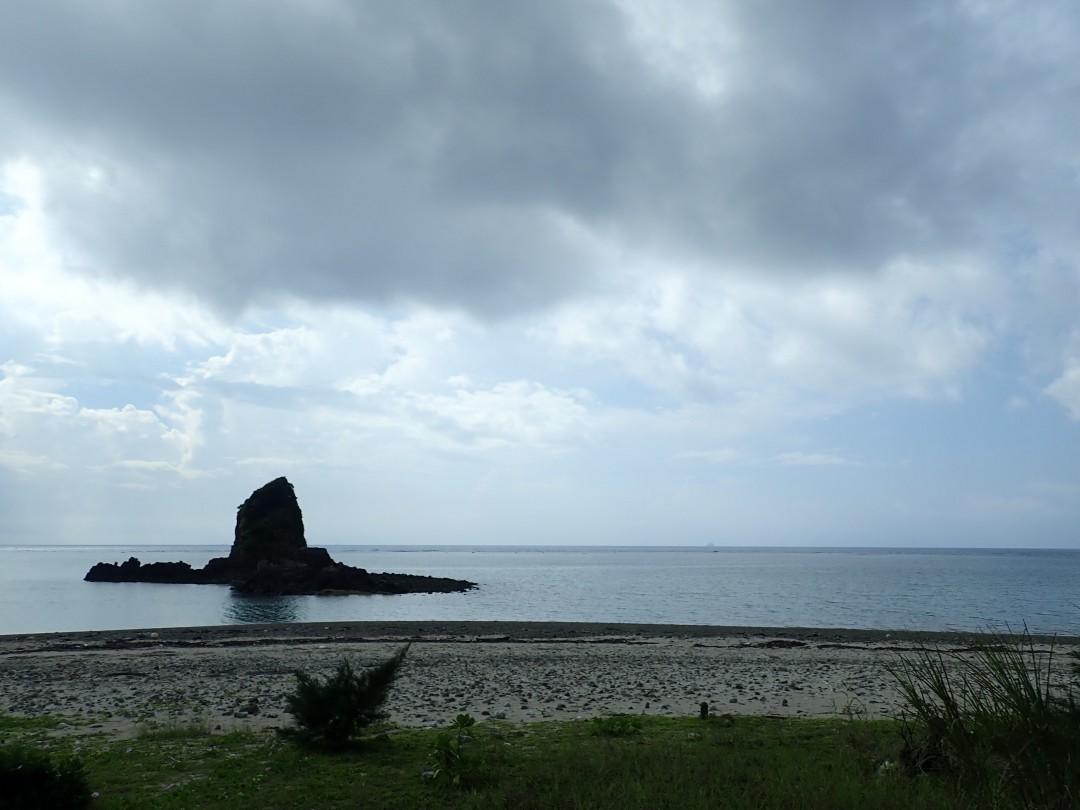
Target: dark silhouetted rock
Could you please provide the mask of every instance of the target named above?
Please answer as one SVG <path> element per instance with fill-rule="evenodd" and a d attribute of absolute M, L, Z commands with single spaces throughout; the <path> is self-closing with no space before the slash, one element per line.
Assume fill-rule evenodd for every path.
<path fill-rule="evenodd" d="M 298 595 L 302 594 L 341 595 L 353 593 L 380 594 L 457 592 L 473 587 L 472 583 L 465 583 L 459 580 L 417 575 L 377 573 L 331 561 L 329 565 L 318 567 L 293 562 L 260 564 L 255 572 L 240 577 L 232 583 L 234 590 L 245 595 Z"/>
<path fill-rule="evenodd" d="M 335 564 L 328 552 L 325 548 L 311 547 L 307 547 L 298 557 L 297 561 L 307 566 L 314 568 L 324 568 Z"/>
<path fill-rule="evenodd" d="M 144 565 L 135 556 L 120 564 L 99 562 L 92 567 L 83 579 L 93 582 L 138 582 L 172 584 L 230 584 L 235 576 L 235 571 L 229 566 L 213 565 L 227 560 L 223 557 L 212 560 L 203 569 L 194 569 L 187 562 L 157 562 Z"/>
<path fill-rule="evenodd" d="M 139 582 L 183 584 L 212 582 L 205 573 L 205 569 L 195 570 L 187 562 L 160 562 L 143 565 L 137 558 L 133 557 L 121 564 L 98 563 L 90 569 L 85 578 L 88 581 L 111 582 Z M 226 583 L 229 580 L 219 580 Z"/>
<path fill-rule="evenodd" d="M 292 484 L 283 476 L 257 489 L 238 509 L 233 543 L 229 557 L 230 562 L 239 570 L 255 567 L 260 561 L 281 562 L 298 559 L 307 550 L 302 515 Z"/>
<path fill-rule="evenodd" d="M 335 562 L 326 549 L 306 546 L 302 515 L 292 484 L 282 476 L 256 490 L 238 509 L 233 545 L 228 557 L 212 558 L 202 569 L 194 569 L 186 562 L 162 562 L 143 565 L 134 556 L 121 564 L 100 562 L 92 567 L 83 579 L 93 582 L 134 582 L 188 584 L 229 584 L 239 593 L 254 595 L 346 594 L 353 593 L 379 594 L 460 592 L 476 587 L 474 583 L 462 580 L 405 574 L 377 573 Z"/>

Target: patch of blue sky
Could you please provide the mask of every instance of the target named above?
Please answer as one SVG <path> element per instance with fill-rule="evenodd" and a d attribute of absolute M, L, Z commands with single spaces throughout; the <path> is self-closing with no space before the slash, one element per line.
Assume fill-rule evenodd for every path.
<path fill-rule="evenodd" d="M 1046 397 L 1033 398 L 1018 406 L 1009 402 L 1010 387 L 988 373 L 971 382 L 959 398 L 951 400 L 893 400 L 860 407 L 843 415 L 806 426 L 817 444 L 870 467 L 894 467 L 927 481 L 948 482 L 951 487 L 960 479 L 971 485 L 997 485 L 1008 487 L 1035 477 L 1070 478 L 1080 475 L 1080 429 L 1070 431 L 1066 412 Z"/>
<path fill-rule="evenodd" d="M 14 216 L 20 213 L 26 206 L 26 202 L 20 197 L 0 190 L 0 216 Z"/>

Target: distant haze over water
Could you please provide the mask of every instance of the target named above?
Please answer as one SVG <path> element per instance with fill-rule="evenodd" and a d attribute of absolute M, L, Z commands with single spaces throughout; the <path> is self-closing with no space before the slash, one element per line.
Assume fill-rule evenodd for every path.
<path fill-rule="evenodd" d="M 81 578 L 95 561 L 120 562 L 133 555 L 146 562 L 182 560 L 201 567 L 209 558 L 228 554 L 228 546 L 121 547 L 117 546 L 0 547 L 0 634 L 195 626 L 254 622 L 417 621 L 550 621 L 927 630 L 1017 630 L 1026 625 L 1033 632 L 1080 636 L 1080 550 L 779 549 L 595 547 L 407 547 L 339 546 L 329 548 L 338 561 L 372 570 L 445 576 L 474 580 L 481 588 L 465 594 L 254 598 L 236 597 L 224 586 L 85 583 Z"/>

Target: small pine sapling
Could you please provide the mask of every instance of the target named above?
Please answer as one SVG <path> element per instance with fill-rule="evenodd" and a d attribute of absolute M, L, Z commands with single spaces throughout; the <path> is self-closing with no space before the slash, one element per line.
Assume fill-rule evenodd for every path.
<path fill-rule="evenodd" d="M 287 704 L 295 719 L 298 729 L 293 733 L 303 741 L 328 747 L 341 747 L 357 736 L 360 731 L 383 716 L 381 708 L 409 648 L 408 644 L 387 660 L 371 668 L 356 673 L 348 660 L 343 658 L 335 673 L 324 681 L 317 676 L 296 671 L 297 687 L 295 692 L 287 697 Z"/>

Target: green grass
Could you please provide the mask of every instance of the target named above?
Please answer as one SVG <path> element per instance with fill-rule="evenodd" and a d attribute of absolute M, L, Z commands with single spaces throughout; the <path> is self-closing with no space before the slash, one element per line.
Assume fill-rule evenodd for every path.
<path fill-rule="evenodd" d="M 987 636 L 973 654 L 926 647 L 902 658 L 892 669 L 907 703 L 910 719 L 903 730 L 906 743 L 901 757 L 913 770 L 934 771 L 955 781 L 959 790 L 981 790 L 996 802 L 1017 802 L 1029 807 L 1066 808 L 1080 806 L 1080 709 L 1074 684 L 1053 668 L 1054 648 L 1041 652 L 1025 629 L 1021 634 Z"/>
<path fill-rule="evenodd" d="M 957 793 L 953 782 L 932 775 L 912 776 L 895 767 L 879 773 L 882 762 L 896 760 L 902 744 L 901 727 L 897 722 L 728 717 L 707 719 L 640 717 L 630 721 L 546 723 L 520 726 L 494 720 L 476 725 L 462 753 L 462 789 L 424 779 L 438 730 L 400 730 L 362 741 L 339 753 L 306 749 L 272 733 L 211 735 L 202 728 L 146 733 L 134 740 L 119 741 L 96 737 L 54 740 L 52 746 L 78 752 L 93 790 L 99 792 L 94 808 L 351 808 L 358 807 L 397 808 L 690 808 L 701 807 L 762 808 L 947 808 L 984 806 L 974 797 Z"/>
<path fill-rule="evenodd" d="M 0 737 L 6 734 L 12 733 L 20 735 L 30 731 L 40 730 L 49 731 L 57 729 L 61 723 L 73 724 L 72 720 L 64 716 L 54 715 L 39 717 L 27 717 L 11 715 L 0 712 Z M 86 721 L 79 721 L 82 725 Z"/>

